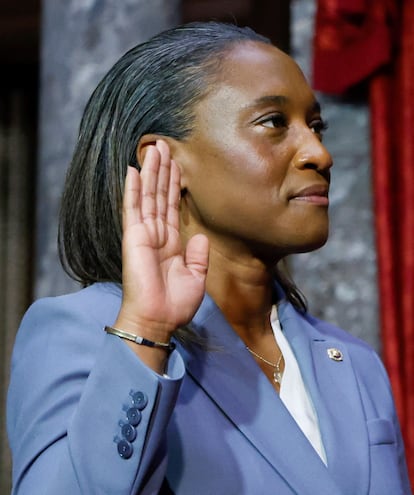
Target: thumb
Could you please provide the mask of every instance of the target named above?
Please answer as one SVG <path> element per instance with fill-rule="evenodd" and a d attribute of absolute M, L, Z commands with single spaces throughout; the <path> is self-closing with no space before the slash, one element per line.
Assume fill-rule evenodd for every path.
<path fill-rule="evenodd" d="M 203 234 L 196 234 L 187 243 L 185 251 L 185 262 L 186 266 L 192 273 L 196 277 L 204 281 L 207 273 L 209 252 L 209 242 L 207 237 Z"/>

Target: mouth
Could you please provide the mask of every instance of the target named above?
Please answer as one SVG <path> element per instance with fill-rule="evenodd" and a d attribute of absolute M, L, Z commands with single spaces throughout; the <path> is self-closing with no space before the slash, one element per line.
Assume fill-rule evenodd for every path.
<path fill-rule="evenodd" d="M 328 186 L 324 185 L 312 185 L 304 188 L 299 191 L 292 194 L 289 199 L 290 200 L 298 201 L 317 205 L 324 206 L 329 206 L 329 201 L 328 194 L 329 190 Z"/>

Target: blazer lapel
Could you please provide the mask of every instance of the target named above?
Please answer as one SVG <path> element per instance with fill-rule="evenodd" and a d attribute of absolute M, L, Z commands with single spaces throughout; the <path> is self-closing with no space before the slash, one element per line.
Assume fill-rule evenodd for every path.
<path fill-rule="evenodd" d="M 193 327 L 199 335 L 205 338 L 207 343 L 213 350 L 207 352 L 198 348 L 180 349 L 186 363 L 187 371 L 199 384 L 234 425 L 249 441 L 258 452 L 290 486 L 293 492 L 302 495 L 343 495 L 343 493 L 363 493 L 361 492 L 341 492 L 334 479 L 298 426 L 238 336 L 229 325 L 208 294 L 193 321 Z M 303 343 L 298 340 L 297 345 L 299 354 L 303 354 Z M 328 447 L 328 459 L 332 454 L 333 448 Z M 330 428 L 326 438 L 331 439 Z M 315 479 L 319 485 L 315 488 Z"/>
<path fill-rule="evenodd" d="M 320 332 L 303 317 L 297 313 L 291 305 L 283 302 L 279 308 L 279 317 L 284 331 L 296 356 L 301 369 L 303 378 L 311 396 L 318 416 L 323 442 L 326 451 L 329 471 L 345 493 L 369 493 L 369 447 L 365 416 L 357 382 L 352 366 L 351 358 L 345 342 Z"/>

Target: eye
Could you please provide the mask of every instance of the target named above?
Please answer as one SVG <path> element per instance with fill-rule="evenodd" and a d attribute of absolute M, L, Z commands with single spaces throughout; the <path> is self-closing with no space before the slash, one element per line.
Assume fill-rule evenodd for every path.
<path fill-rule="evenodd" d="M 280 128 L 287 127 L 288 123 L 286 118 L 284 114 L 278 113 L 277 113 L 261 118 L 257 123 L 261 125 L 268 128 Z"/>
<path fill-rule="evenodd" d="M 309 126 L 315 134 L 322 137 L 323 133 L 328 129 L 328 123 L 321 118 L 317 118 L 317 119 L 312 120 Z"/>

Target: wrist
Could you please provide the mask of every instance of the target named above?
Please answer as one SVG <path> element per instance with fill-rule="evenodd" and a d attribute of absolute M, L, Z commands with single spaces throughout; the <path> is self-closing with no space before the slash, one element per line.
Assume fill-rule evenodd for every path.
<path fill-rule="evenodd" d="M 166 344 L 166 347 L 153 347 L 139 344 L 134 341 L 122 338 L 122 340 L 143 363 L 161 375 L 165 372 L 169 356 L 171 352 L 169 348 L 170 339 L 173 331 L 166 331 L 162 326 L 146 324 L 142 321 L 132 320 L 120 315 L 112 326 L 118 329 L 139 336 L 148 340 L 161 343 Z"/>
<path fill-rule="evenodd" d="M 135 317 L 133 318 L 124 313 L 120 313 L 113 325 L 114 328 L 136 335 L 148 340 L 163 343 L 169 343 L 175 329 L 163 322 L 159 322 Z"/>
<path fill-rule="evenodd" d="M 115 327 L 105 326 L 105 331 L 110 334 L 115 335 L 123 339 L 127 340 L 136 344 L 148 347 L 156 348 L 164 350 L 168 352 L 172 352 L 175 348 L 175 343 L 171 342 L 163 342 L 151 340 L 139 335 L 133 333 L 127 332 L 125 330 Z"/>

